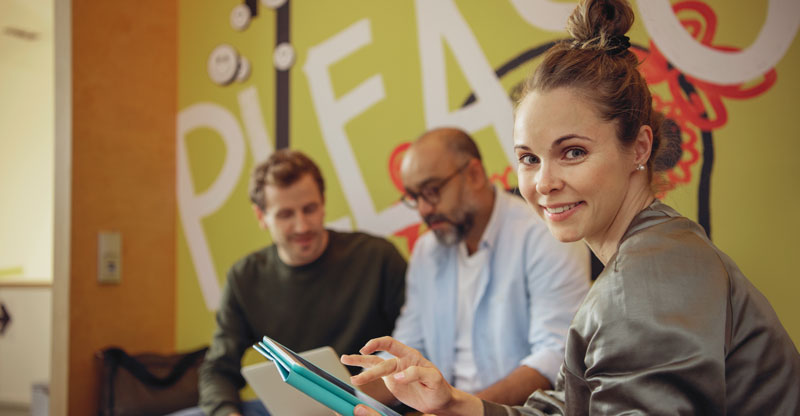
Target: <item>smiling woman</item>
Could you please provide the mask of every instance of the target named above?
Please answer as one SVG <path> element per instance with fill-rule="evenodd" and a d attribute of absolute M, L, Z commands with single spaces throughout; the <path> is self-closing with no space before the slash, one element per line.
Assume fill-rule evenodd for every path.
<path fill-rule="evenodd" d="M 565 357 L 554 391 L 536 391 L 522 408 L 511 408 L 481 401 L 450 386 L 435 367 L 416 351 L 388 338 L 370 341 L 361 352 L 388 351 L 399 358 L 380 362 L 363 356 L 343 357 L 344 362 L 369 368 L 357 378 L 358 385 L 382 376 L 396 397 L 422 411 L 445 415 L 638 414 L 724 414 L 730 409 L 742 414 L 800 414 L 800 356 L 769 303 L 743 275 L 734 262 L 710 242 L 702 228 L 654 198 L 654 168 L 658 163 L 662 117 L 652 110 L 652 98 L 625 35 L 633 23 L 633 12 L 625 0 L 583 0 L 570 17 L 567 28 L 573 38 L 552 47 L 526 85 L 515 114 L 514 139 L 520 191 L 559 241 L 585 241 L 606 266 L 592 287 L 570 326 Z M 357 414 L 368 414 L 367 409 L 357 409 Z"/>

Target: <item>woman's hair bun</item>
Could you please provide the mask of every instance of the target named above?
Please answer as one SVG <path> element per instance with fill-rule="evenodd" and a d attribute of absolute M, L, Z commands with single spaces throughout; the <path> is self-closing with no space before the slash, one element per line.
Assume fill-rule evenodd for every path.
<path fill-rule="evenodd" d="M 567 30 L 573 39 L 573 47 L 584 49 L 613 49 L 619 47 L 619 39 L 625 35 L 632 26 L 634 19 L 634 12 L 626 0 L 582 0 L 570 16 L 567 22 Z"/>

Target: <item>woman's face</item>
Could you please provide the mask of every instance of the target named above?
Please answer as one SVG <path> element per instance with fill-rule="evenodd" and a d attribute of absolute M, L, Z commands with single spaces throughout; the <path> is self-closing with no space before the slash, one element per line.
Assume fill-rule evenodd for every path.
<path fill-rule="evenodd" d="M 624 148 L 617 138 L 616 124 L 602 120 L 592 104 L 569 88 L 558 88 L 547 92 L 533 92 L 527 95 L 518 107 L 514 128 L 515 153 L 518 159 L 518 180 L 522 195 L 547 224 L 552 234 L 561 241 L 568 242 L 584 239 L 591 245 L 610 235 L 609 231 L 628 224 L 618 224 L 619 213 L 630 193 L 632 185 L 631 180 L 636 168 L 634 152 Z"/>

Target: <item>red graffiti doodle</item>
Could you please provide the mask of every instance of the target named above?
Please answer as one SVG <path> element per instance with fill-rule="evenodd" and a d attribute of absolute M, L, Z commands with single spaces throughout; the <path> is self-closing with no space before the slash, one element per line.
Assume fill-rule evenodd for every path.
<path fill-rule="evenodd" d="M 691 167 L 697 163 L 700 158 L 698 131 L 713 131 L 725 125 L 728 120 L 728 114 L 723 99 L 749 99 L 762 94 L 773 86 L 777 78 L 774 68 L 766 73 L 761 80 L 755 83 L 732 85 L 720 85 L 705 81 L 683 74 L 670 64 L 651 40 L 648 51 L 636 48 L 632 48 L 642 63 L 640 68 L 646 80 L 652 88 L 665 83 L 670 94 L 665 97 L 653 92 L 654 108 L 676 123 L 680 128 L 682 136 L 681 145 L 683 156 L 676 166 L 666 172 L 667 182 L 658 196 L 662 196 L 679 184 L 689 183 L 692 178 Z M 701 43 L 711 48 L 723 51 L 738 51 L 738 48 L 713 44 L 717 23 L 716 15 L 711 7 L 699 1 L 685 1 L 674 5 L 673 9 L 683 25 L 691 35 Z M 681 87 L 681 78 L 694 87 L 694 91 L 687 95 Z"/>
<path fill-rule="evenodd" d="M 417 240 L 427 229 L 424 225 L 420 222 L 411 225 L 396 232 L 392 235 L 405 238 L 407 243 L 407 247 L 410 253 L 412 251 L 415 244 Z"/>
<path fill-rule="evenodd" d="M 396 147 L 390 155 L 388 165 L 389 175 L 395 187 L 402 196 L 405 191 L 400 174 L 400 168 L 403 157 L 411 144 L 410 142 L 403 142 Z M 392 236 L 397 236 L 405 239 L 409 252 L 411 252 L 419 236 L 427 230 L 427 227 L 424 227 L 421 222 L 418 222 L 394 232 Z"/>
<path fill-rule="evenodd" d="M 396 147 L 392 152 L 389 159 L 388 167 L 391 180 L 395 187 L 402 195 L 405 191 L 400 175 L 400 165 L 407 149 L 411 146 L 411 142 L 403 142 Z"/>
<path fill-rule="evenodd" d="M 508 177 L 512 170 L 511 166 L 507 166 L 502 174 L 493 173 L 490 177 L 490 182 L 501 185 L 505 190 L 512 190 L 508 180 Z"/>

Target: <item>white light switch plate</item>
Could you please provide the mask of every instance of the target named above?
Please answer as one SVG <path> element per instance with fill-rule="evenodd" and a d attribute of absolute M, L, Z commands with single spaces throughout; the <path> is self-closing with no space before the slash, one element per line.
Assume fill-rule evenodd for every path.
<path fill-rule="evenodd" d="M 106 284 L 119 284 L 121 281 L 121 236 L 119 232 L 98 232 L 98 282 Z"/>

